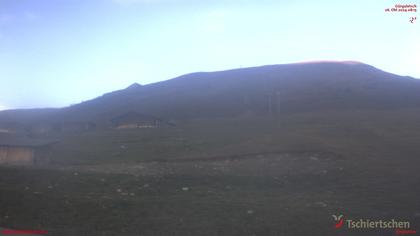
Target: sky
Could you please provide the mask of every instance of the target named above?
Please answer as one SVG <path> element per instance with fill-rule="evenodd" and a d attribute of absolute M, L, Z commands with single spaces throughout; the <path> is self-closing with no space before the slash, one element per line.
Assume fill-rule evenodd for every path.
<path fill-rule="evenodd" d="M 212 71 L 270 64 L 279 64 L 319 60 L 350 60 L 363 62 L 392 73 L 420 78 L 420 18 L 418 12 L 386 12 L 385 8 L 393 8 L 402 1 L 322 1 L 260 0 L 256 1 L 240 0 L 84 0 L 0 0 L 0 110 L 20 108 L 51 107 L 62 107 L 88 100 L 108 92 L 124 88 L 133 83 L 147 84 L 173 78 L 188 73 L 200 71 Z M 419 0 L 402 3 L 420 5 Z M 410 17 L 418 17 L 411 24 Z"/>

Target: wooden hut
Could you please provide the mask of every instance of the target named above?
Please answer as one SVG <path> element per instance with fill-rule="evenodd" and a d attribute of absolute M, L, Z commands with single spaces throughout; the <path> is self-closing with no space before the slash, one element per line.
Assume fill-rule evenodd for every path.
<path fill-rule="evenodd" d="M 36 140 L 26 138 L 6 137 L 0 137 L 0 164 L 5 165 L 27 165 L 46 164 L 50 162 L 50 146 L 58 141 Z"/>
<path fill-rule="evenodd" d="M 152 116 L 139 113 L 135 112 L 128 112 L 116 117 L 110 120 L 114 128 L 119 129 L 126 129 L 145 128 L 154 128 L 158 127 L 162 124 L 162 120 L 158 118 Z"/>
<path fill-rule="evenodd" d="M 93 122 L 64 122 L 60 123 L 56 123 L 54 126 L 54 131 L 57 132 L 82 132 L 95 130 L 96 126 L 97 125 Z"/>

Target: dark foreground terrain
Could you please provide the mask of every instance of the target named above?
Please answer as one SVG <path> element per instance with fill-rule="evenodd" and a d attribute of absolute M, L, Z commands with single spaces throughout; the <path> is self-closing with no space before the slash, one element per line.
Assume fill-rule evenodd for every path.
<path fill-rule="evenodd" d="M 165 128 L 118 131 L 107 130 L 61 136 L 61 142 L 54 147 L 54 161 L 51 166 L 31 168 L 27 167 L 0 167 L 0 226 L 18 229 L 40 229 L 49 231 L 49 235 L 318 235 L 397 235 L 393 229 L 335 229 L 333 215 L 343 214 L 345 219 L 398 220 L 411 222 L 411 229 L 420 230 L 420 110 L 414 108 L 388 111 L 359 111 L 291 114 L 270 119 L 255 118 L 198 120 Z"/>

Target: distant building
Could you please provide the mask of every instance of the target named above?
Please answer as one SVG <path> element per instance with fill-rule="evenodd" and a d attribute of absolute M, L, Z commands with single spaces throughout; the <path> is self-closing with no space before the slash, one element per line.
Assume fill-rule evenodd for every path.
<path fill-rule="evenodd" d="M 21 125 L 18 124 L 20 123 L 14 122 L 1 122 L 0 125 L 0 134 L 9 134 L 16 133 L 22 130 Z"/>
<path fill-rule="evenodd" d="M 0 133 L 14 133 L 14 131 L 10 130 L 12 129 L 6 128 L 0 128 Z"/>
<path fill-rule="evenodd" d="M 161 119 L 152 116 L 139 113 L 135 112 L 129 112 L 116 117 L 115 117 L 111 120 L 112 126 L 117 129 L 126 129 L 145 128 L 155 128 L 161 126 L 163 123 Z"/>
<path fill-rule="evenodd" d="M 93 122 L 64 122 L 60 123 L 56 123 L 53 127 L 53 130 L 56 132 L 81 132 L 95 130 L 96 128 L 96 124 Z"/>
<path fill-rule="evenodd" d="M 50 141 L 34 140 L 25 138 L 7 137 L 0 137 L 0 165 L 27 165 L 46 164 L 50 162 L 50 147 L 58 141 Z"/>

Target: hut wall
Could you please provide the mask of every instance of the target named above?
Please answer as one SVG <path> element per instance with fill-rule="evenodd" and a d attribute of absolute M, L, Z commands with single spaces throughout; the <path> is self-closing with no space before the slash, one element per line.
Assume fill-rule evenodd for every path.
<path fill-rule="evenodd" d="M 4 147 L 0 146 L 0 164 L 6 163 L 7 159 L 8 147 Z"/>
<path fill-rule="evenodd" d="M 46 147 L 37 147 L 39 148 L 35 149 L 34 156 L 34 164 L 37 165 L 43 165 L 50 164 L 52 155 L 51 148 L 48 146 L 44 146 Z"/>
<path fill-rule="evenodd" d="M 117 126 L 117 129 L 132 129 L 137 128 L 137 124 L 121 124 Z"/>
<path fill-rule="evenodd" d="M 121 123 L 116 126 L 117 129 L 127 129 L 144 128 L 155 128 L 160 125 L 159 124 L 158 121 L 140 121 L 142 122 Z"/>
<path fill-rule="evenodd" d="M 4 147 L 0 147 L 0 164 L 9 164 L 26 165 L 30 165 L 34 164 L 34 152 L 32 148 L 18 147 L 10 147 L 2 146 Z"/>

